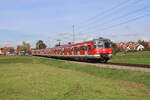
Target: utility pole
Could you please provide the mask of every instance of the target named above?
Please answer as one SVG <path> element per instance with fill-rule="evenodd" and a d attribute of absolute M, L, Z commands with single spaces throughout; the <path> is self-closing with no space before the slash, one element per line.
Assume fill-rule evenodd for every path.
<path fill-rule="evenodd" d="M 51 45 L 51 40 L 50 39 L 52 38 L 48 37 L 48 44 L 50 49 Z"/>
<path fill-rule="evenodd" d="M 76 26 L 72 25 L 73 30 L 72 35 L 73 33 L 73 43 L 75 43 L 75 34 L 74 27 Z"/>
<path fill-rule="evenodd" d="M 59 39 L 56 41 L 58 42 L 58 46 L 62 45 L 61 44 L 61 40 Z"/>

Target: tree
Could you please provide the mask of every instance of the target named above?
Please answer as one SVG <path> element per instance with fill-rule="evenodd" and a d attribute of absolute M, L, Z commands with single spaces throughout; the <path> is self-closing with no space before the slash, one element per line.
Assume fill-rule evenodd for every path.
<path fill-rule="evenodd" d="M 36 44 L 36 49 L 45 49 L 47 47 L 45 43 L 41 40 L 38 40 Z"/>
<path fill-rule="evenodd" d="M 144 46 L 145 50 L 149 50 L 148 46 L 148 42 L 147 42 L 143 40 L 138 40 L 138 43 Z"/>
<path fill-rule="evenodd" d="M 26 53 L 30 54 L 31 53 L 30 50 L 30 44 L 25 42 L 23 42 L 22 45 L 18 45 L 17 48 L 17 52 L 18 54 L 23 53 L 23 55 L 28 54 Z"/>
<path fill-rule="evenodd" d="M 12 47 L 10 47 L 10 52 L 11 54 L 14 53 L 15 49 Z"/>
<path fill-rule="evenodd" d="M 30 44 L 25 42 L 22 43 L 22 44 L 24 52 L 26 53 L 30 53 Z"/>
<path fill-rule="evenodd" d="M 119 52 L 120 52 L 120 48 L 118 48 L 117 44 L 112 42 L 111 45 L 112 43 L 112 53 L 115 54 Z"/>

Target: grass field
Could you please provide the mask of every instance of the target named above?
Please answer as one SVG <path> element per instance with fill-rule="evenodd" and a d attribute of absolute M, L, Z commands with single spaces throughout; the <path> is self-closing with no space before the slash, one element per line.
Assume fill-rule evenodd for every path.
<path fill-rule="evenodd" d="M 138 72 L 129 71 L 125 70 L 120 70 L 110 69 L 98 68 L 91 66 L 69 63 L 62 61 L 55 60 L 46 58 L 30 57 L 0 57 L 0 100 L 150 100 L 150 73 Z"/>
<path fill-rule="evenodd" d="M 150 51 L 144 51 L 142 52 L 130 52 L 126 54 L 122 53 L 119 53 L 115 55 L 113 55 L 113 57 L 109 62 L 117 63 L 121 63 L 136 64 L 143 64 L 150 65 Z"/>

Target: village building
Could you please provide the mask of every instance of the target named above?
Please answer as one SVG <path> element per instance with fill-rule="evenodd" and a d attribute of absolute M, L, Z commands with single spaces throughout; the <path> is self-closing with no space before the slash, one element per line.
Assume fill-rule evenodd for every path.
<path fill-rule="evenodd" d="M 15 52 L 11 50 L 14 50 L 13 47 L 4 47 L 0 49 L 0 54 L 3 55 L 9 55 Z"/>
<path fill-rule="evenodd" d="M 148 48 L 150 48 L 150 42 L 148 42 Z"/>
<path fill-rule="evenodd" d="M 2 55 L 2 52 L 0 48 L 0 55 Z"/>
<path fill-rule="evenodd" d="M 126 43 L 124 42 L 122 42 L 118 44 L 118 47 L 122 49 L 126 49 L 127 47 Z"/>
<path fill-rule="evenodd" d="M 136 49 L 138 50 L 136 51 L 143 51 L 144 50 L 144 46 L 142 45 L 138 45 Z"/>
<path fill-rule="evenodd" d="M 121 50 L 122 49 L 129 51 L 132 50 L 143 51 L 144 50 L 144 46 L 139 44 L 140 43 L 130 41 L 130 42 L 125 43 L 127 42 L 122 42 L 118 44 L 118 46 Z"/>

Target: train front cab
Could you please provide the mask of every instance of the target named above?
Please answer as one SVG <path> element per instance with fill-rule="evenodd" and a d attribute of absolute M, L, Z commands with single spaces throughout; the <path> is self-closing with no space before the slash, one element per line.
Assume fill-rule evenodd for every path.
<path fill-rule="evenodd" d="M 106 62 L 112 57 L 112 53 L 111 42 L 109 39 L 104 39 L 101 38 L 93 40 L 94 42 L 94 55 L 97 55 L 99 57 L 98 60 Z"/>

